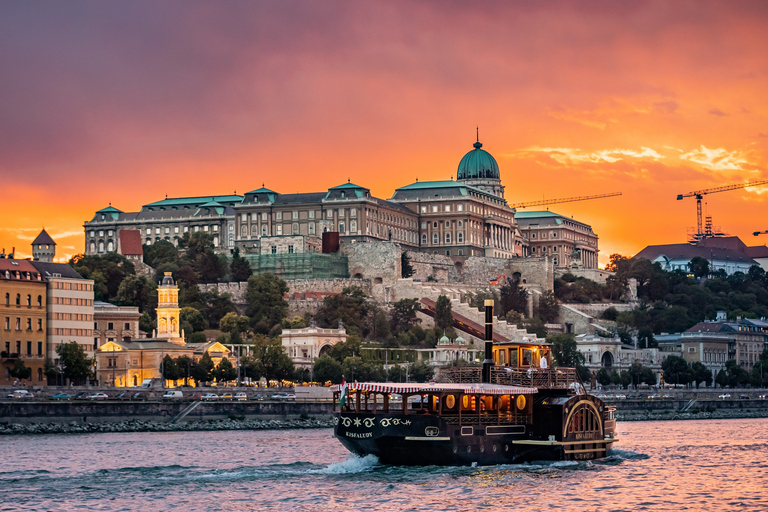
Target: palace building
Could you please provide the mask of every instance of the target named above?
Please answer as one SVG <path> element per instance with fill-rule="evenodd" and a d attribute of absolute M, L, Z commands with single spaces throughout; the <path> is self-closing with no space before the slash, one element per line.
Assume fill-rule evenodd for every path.
<path fill-rule="evenodd" d="M 497 161 L 478 142 L 460 159 L 455 180 L 416 182 L 397 188 L 390 199 L 373 197 L 367 187 L 349 181 L 323 191 L 285 194 L 263 186 L 242 195 L 169 198 L 143 206 L 139 212 L 125 213 L 111 206 L 98 211 L 92 220 L 85 223 L 86 254 L 123 253 L 118 232 L 122 230 L 139 230 L 144 244 L 149 245 L 164 240 L 177 244 L 185 232 L 203 231 L 211 234 L 216 250 L 223 253 L 239 248 L 245 253 L 262 255 L 319 250 L 320 244 L 308 241 L 313 238 L 318 239 L 326 232 L 337 233 L 340 244 L 380 241 L 398 242 L 407 250 L 438 254 L 460 259 L 471 256 L 506 258 L 549 255 L 557 267 L 565 267 L 576 261 L 585 268 L 597 268 L 597 237 L 586 224 L 560 216 L 519 214 L 507 204 Z M 274 242 L 278 237 L 302 237 L 300 244 Z M 295 250 L 279 251 L 280 246 L 291 247 Z M 550 243 L 550 237 L 557 238 L 557 243 Z"/>

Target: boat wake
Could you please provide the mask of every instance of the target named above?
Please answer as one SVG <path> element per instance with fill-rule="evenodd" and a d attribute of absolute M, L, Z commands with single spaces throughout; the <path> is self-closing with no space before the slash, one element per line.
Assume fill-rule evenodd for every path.
<path fill-rule="evenodd" d="M 344 461 L 330 464 L 328 467 L 318 470 L 309 471 L 310 473 L 327 474 L 334 475 L 363 473 L 371 470 L 380 465 L 379 459 L 373 455 L 367 455 L 363 458 L 356 455 L 351 455 L 348 459 Z"/>

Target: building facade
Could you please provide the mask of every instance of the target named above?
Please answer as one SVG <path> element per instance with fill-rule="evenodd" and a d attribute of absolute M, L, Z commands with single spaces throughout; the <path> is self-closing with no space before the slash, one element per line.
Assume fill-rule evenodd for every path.
<path fill-rule="evenodd" d="M 549 256 L 556 268 L 567 268 L 574 267 L 578 268 L 595 269 L 598 265 L 598 238 L 589 225 L 549 211 L 516 212 L 516 220 L 523 237 L 528 241 L 526 256 Z"/>
<path fill-rule="evenodd" d="M 0 257 L 0 319 L 2 323 L 0 330 L 0 385 L 12 385 L 17 379 L 9 374 L 19 360 L 32 371 L 30 378 L 25 382 L 36 385 L 46 385 L 47 381 L 44 372 L 46 354 L 47 304 L 46 283 L 44 278 L 29 260 L 19 260 Z"/>
<path fill-rule="evenodd" d="M 61 263 L 47 263 L 33 260 L 32 265 L 40 272 L 47 284 L 46 296 L 47 300 L 47 348 L 46 357 L 58 364 L 59 357 L 57 350 L 62 344 L 76 342 L 85 352 L 88 358 L 93 358 L 95 349 L 93 343 L 94 311 L 94 282 L 83 278 L 69 265 Z"/>
<path fill-rule="evenodd" d="M 294 366 L 311 370 L 314 364 L 314 360 L 327 352 L 330 348 L 338 343 L 346 341 L 347 337 L 346 331 L 341 325 L 336 329 L 323 329 L 313 325 L 309 327 L 300 329 L 284 329 L 280 335 L 282 343 L 287 355 L 292 359 Z"/>
<path fill-rule="evenodd" d="M 109 342 L 122 341 L 130 341 L 140 338 L 139 324 L 139 320 L 141 316 L 138 307 L 128 306 L 117 306 L 106 302 L 94 301 L 93 344 L 95 350 Z"/>

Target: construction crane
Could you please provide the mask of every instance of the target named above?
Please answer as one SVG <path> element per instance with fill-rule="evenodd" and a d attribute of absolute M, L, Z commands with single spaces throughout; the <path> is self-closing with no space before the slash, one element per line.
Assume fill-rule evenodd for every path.
<path fill-rule="evenodd" d="M 752 235 L 757 236 L 763 234 L 768 234 L 768 231 L 757 231 L 752 233 L 754 234 Z"/>
<path fill-rule="evenodd" d="M 602 194 L 598 195 L 573 197 L 556 199 L 545 200 L 528 202 L 511 204 L 510 208 L 525 208 L 529 207 L 563 203 L 580 201 L 619 196 L 623 195 L 620 191 L 614 193 Z"/>
<path fill-rule="evenodd" d="M 687 197 L 695 197 L 697 201 L 697 238 L 700 239 L 704 237 L 704 234 L 702 230 L 702 209 L 701 202 L 704 195 L 714 193 L 735 190 L 761 185 L 768 184 L 768 180 L 762 180 L 764 181 L 750 182 L 724 186 L 696 191 L 677 195 L 677 201 Z"/>

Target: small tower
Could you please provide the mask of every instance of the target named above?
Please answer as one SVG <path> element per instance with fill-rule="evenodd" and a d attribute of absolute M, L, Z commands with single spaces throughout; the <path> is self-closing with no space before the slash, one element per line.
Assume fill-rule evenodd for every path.
<path fill-rule="evenodd" d="M 55 248 L 56 244 L 44 228 L 32 243 L 32 250 L 33 260 L 44 262 L 53 262 L 55 255 Z"/>
<path fill-rule="evenodd" d="M 157 331 L 156 338 L 166 340 L 181 345 L 185 345 L 185 341 L 180 334 L 180 309 L 178 306 L 178 286 L 174 283 L 171 272 L 165 272 L 164 277 L 158 288 L 157 325 Z"/>

